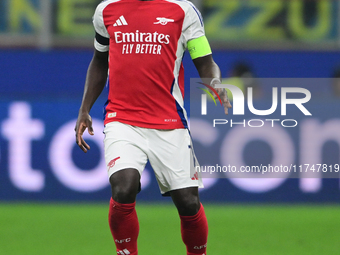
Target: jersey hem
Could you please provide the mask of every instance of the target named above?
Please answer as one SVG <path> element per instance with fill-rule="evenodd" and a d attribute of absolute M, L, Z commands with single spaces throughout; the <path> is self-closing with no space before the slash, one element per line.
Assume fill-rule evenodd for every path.
<path fill-rule="evenodd" d="M 164 130 L 183 129 L 188 129 L 183 126 L 182 122 L 174 124 L 165 124 L 147 123 L 139 123 L 135 121 L 121 120 L 115 119 L 117 120 L 107 120 L 107 118 L 104 122 L 104 125 L 106 125 L 109 123 L 114 122 L 118 122 L 142 128 L 156 129 L 160 130 Z"/>

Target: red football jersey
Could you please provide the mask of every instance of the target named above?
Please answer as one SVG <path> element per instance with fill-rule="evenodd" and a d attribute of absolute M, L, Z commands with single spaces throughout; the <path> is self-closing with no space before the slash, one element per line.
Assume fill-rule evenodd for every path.
<path fill-rule="evenodd" d="M 94 15 L 93 21 L 96 32 L 95 47 L 100 52 L 109 51 L 109 90 L 108 101 L 105 107 L 105 124 L 112 121 L 116 121 L 145 128 L 166 129 L 187 128 L 187 118 L 184 106 L 184 72 L 182 60 L 188 41 L 204 36 L 203 22 L 199 12 L 192 3 L 185 0 L 156 0 L 150 1 L 128 0 L 106 0 L 99 4 Z"/>

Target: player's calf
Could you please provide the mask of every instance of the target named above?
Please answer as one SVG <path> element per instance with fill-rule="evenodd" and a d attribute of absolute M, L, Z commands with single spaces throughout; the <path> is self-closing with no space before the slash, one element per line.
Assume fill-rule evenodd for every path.
<path fill-rule="evenodd" d="M 110 229 L 117 249 L 117 254 L 126 255 L 138 255 L 137 242 L 139 231 L 139 224 L 135 207 L 135 203 L 127 204 L 122 204 L 115 201 L 112 198 L 110 202 L 109 215 L 109 223 Z"/>
<path fill-rule="evenodd" d="M 180 216 L 181 220 L 181 227 L 182 239 L 187 249 L 187 255 L 206 255 L 207 240 L 208 234 L 208 225 L 203 205 L 202 204 L 198 212 L 198 213 L 192 216 Z"/>

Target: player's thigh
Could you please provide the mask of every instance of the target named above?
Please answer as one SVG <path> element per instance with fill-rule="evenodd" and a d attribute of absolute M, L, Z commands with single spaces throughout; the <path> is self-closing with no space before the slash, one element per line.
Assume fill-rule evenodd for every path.
<path fill-rule="evenodd" d="M 195 177 L 195 165 L 197 162 L 193 149 L 190 135 L 187 129 L 176 129 L 174 130 L 156 130 L 150 140 L 151 146 L 150 153 L 148 154 L 150 162 L 153 168 L 162 194 L 169 192 L 169 191 L 191 187 L 202 187 L 202 183 L 200 179 Z"/>
<path fill-rule="evenodd" d="M 105 150 L 105 160 L 109 177 L 110 177 L 117 172 L 126 169 L 133 169 L 137 170 L 140 176 L 141 176 L 147 162 L 147 156 L 145 152 L 144 153 L 145 147 L 145 140 L 133 127 L 117 122 L 113 122 L 106 125 L 104 130 L 105 136 L 104 142 Z"/>

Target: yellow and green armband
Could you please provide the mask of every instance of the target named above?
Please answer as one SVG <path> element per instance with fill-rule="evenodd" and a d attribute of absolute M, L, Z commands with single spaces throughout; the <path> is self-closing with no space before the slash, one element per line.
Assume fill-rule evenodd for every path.
<path fill-rule="evenodd" d="M 205 35 L 201 37 L 188 41 L 188 50 L 190 54 L 192 59 L 194 59 L 208 55 L 212 53 L 209 43 Z"/>

